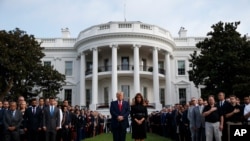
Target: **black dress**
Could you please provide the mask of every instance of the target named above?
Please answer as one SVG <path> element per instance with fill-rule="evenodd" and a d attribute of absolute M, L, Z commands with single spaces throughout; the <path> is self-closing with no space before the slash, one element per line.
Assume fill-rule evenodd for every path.
<path fill-rule="evenodd" d="M 131 106 L 131 114 L 130 112 L 132 123 L 132 138 L 135 139 L 145 139 L 146 137 L 146 121 L 148 116 L 147 109 L 145 106 L 138 104 L 137 105 Z M 141 125 L 138 125 L 136 121 L 135 122 L 135 118 L 139 120 L 143 119 L 141 118 L 145 118 L 145 119 Z"/>

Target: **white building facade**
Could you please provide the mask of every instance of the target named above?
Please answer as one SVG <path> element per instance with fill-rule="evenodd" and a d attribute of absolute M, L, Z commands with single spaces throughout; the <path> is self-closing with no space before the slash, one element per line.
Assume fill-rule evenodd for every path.
<path fill-rule="evenodd" d="M 116 99 L 116 91 L 124 91 L 124 99 L 131 102 L 136 93 L 140 92 L 149 102 L 149 108 L 153 110 L 159 110 L 164 106 L 174 105 L 176 103 L 185 103 L 189 101 L 191 97 L 201 97 L 200 88 L 196 88 L 193 83 L 189 81 L 189 77 L 187 71 L 190 69 L 189 64 L 190 55 L 196 49 L 195 44 L 204 39 L 204 37 L 186 37 L 186 30 L 182 27 L 179 32 L 179 37 L 172 37 L 169 31 L 157 26 L 138 22 L 111 22 L 103 24 L 97 25 L 88 28 L 80 32 L 77 38 L 71 38 L 68 28 L 62 30 L 62 38 L 38 38 L 37 40 L 42 43 L 41 45 L 44 49 L 45 56 L 42 60 L 45 65 L 53 65 L 60 73 L 65 74 L 67 82 L 62 91 L 58 94 L 59 100 L 67 99 L 73 105 L 79 105 L 85 107 L 89 107 L 91 110 L 108 111 L 110 102 Z"/>

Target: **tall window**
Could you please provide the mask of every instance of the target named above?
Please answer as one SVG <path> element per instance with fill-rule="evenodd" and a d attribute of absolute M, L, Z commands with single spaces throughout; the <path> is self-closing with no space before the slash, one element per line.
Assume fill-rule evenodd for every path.
<path fill-rule="evenodd" d="M 143 71 L 146 71 L 147 69 L 147 63 L 146 59 L 142 59 L 141 63 Z"/>
<path fill-rule="evenodd" d="M 51 61 L 44 61 L 44 66 L 51 66 Z"/>
<path fill-rule="evenodd" d="M 104 62 L 104 69 L 105 71 L 109 71 L 110 70 L 109 67 L 109 59 L 105 59 Z"/>
<path fill-rule="evenodd" d="M 164 62 L 162 61 L 158 61 L 158 66 L 160 69 L 164 69 Z"/>
<path fill-rule="evenodd" d="M 87 62 L 86 63 L 86 73 L 85 71 L 86 75 L 91 74 L 92 74 L 92 70 L 93 66 L 92 65 L 93 63 L 89 61 Z"/>
<path fill-rule="evenodd" d="M 165 73 L 164 70 L 164 61 L 158 61 L 159 73 L 164 74 Z"/>
<path fill-rule="evenodd" d="M 143 87 L 143 96 L 145 100 L 148 99 L 148 92 L 147 87 Z"/>
<path fill-rule="evenodd" d="M 185 75 L 185 60 L 179 60 L 178 63 L 178 75 Z"/>
<path fill-rule="evenodd" d="M 124 94 L 124 100 L 127 101 L 129 100 L 130 93 L 130 89 L 129 85 L 123 85 L 122 84 L 121 89 Z"/>
<path fill-rule="evenodd" d="M 86 106 L 89 107 L 91 100 L 91 90 L 90 89 L 86 89 Z"/>
<path fill-rule="evenodd" d="M 129 70 L 129 57 L 122 57 L 121 62 L 122 66 L 121 64 L 122 70 Z"/>
<path fill-rule="evenodd" d="M 72 98 L 72 90 L 70 89 L 65 89 L 64 96 L 64 100 L 66 100 L 70 103 L 68 104 L 71 104 Z"/>
<path fill-rule="evenodd" d="M 186 104 L 187 100 L 186 102 L 186 88 L 179 88 L 179 98 L 180 104 Z"/>
<path fill-rule="evenodd" d="M 73 62 L 71 61 L 65 61 L 65 75 L 68 76 L 72 76 L 73 72 Z"/>
<path fill-rule="evenodd" d="M 165 89 L 164 88 L 160 88 L 160 103 L 163 105 L 161 106 L 165 106 Z"/>
<path fill-rule="evenodd" d="M 109 89 L 110 88 L 106 87 L 104 89 L 104 103 L 107 104 L 109 103 Z"/>

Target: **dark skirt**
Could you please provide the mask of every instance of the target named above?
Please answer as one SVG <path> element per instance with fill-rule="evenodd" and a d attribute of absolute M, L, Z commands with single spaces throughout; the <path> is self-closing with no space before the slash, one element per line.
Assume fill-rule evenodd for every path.
<path fill-rule="evenodd" d="M 140 125 L 139 125 L 135 122 L 132 123 L 132 139 L 145 139 L 146 137 L 146 125 L 145 121 Z"/>

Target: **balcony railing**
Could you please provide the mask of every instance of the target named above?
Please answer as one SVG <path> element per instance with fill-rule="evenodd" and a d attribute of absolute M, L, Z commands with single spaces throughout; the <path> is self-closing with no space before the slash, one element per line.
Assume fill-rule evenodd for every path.
<path fill-rule="evenodd" d="M 120 71 L 133 71 L 134 69 L 134 65 L 117 65 L 117 70 Z M 98 68 L 98 72 L 105 72 L 112 71 L 112 66 L 99 66 Z M 153 72 L 153 67 L 151 66 L 147 66 L 141 65 L 140 67 L 139 65 L 139 70 L 142 71 L 149 72 Z M 92 68 L 88 68 L 90 69 L 86 69 L 85 74 L 85 75 L 89 75 L 92 74 Z M 165 69 L 159 68 L 159 73 L 164 75 L 165 73 Z"/>
<path fill-rule="evenodd" d="M 141 65 L 140 67 L 140 71 L 144 71 L 153 72 L 153 67 L 151 66 L 147 66 Z M 161 74 L 165 74 L 165 69 L 161 68 L 159 68 L 158 72 Z"/>
<path fill-rule="evenodd" d="M 123 64 L 122 65 L 118 65 L 117 68 L 117 70 L 122 71 L 127 71 L 134 70 L 134 66 L 133 65 Z"/>

